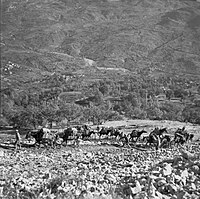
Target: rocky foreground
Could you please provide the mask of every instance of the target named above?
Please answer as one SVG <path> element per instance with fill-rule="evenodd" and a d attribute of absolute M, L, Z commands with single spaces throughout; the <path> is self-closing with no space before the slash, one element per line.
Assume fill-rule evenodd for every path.
<path fill-rule="evenodd" d="M 78 148 L 72 148 L 68 147 L 59 149 L 24 149 L 19 152 L 5 151 L 0 151 L 0 198 L 57 198 L 100 199 L 151 198 L 166 199 L 199 198 L 200 192 L 200 160 L 199 156 L 200 146 L 196 143 L 181 149 L 163 149 L 159 151 L 143 151 L 127 148 L 119 148 L 108 146 L 81 146 Z"/>

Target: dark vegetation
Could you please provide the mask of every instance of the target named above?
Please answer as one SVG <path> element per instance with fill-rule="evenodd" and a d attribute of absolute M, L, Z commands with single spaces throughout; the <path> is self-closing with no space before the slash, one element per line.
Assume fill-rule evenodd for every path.
<path fill-rule="evenodd" d="M 32 127 L 54 121 L 64 123 L 64 119 L 78 123 L 89 121 L 98 123 L 104 120 L 113 120 L 127 118 L 142 118 L 187 121 L 200 124 L 200 77 L 200 4 L 195 1 L 180 1 L 176 0 L 164 1 L 159 0 L 153 1 L 148 0 L 136 1 L 121 0 L 117 1 L 100 0 L 96 1 L 82 0 L 50 0 L 46 1 L 38 0 L 31 1 L 3 0 L 1 14 L 1 124 L 7 124 Z M 159 100 L 159 94 L 165 94 L 166 98 Z"/>

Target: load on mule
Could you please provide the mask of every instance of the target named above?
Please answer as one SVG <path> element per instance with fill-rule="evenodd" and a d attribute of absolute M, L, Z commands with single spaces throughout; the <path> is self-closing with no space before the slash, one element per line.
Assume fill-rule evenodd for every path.
<path fill-rule="evenodd" d="M 193 141 L 194 136 L 195 135 L 191 133 L 192 134 L 189 134 L 188 142 L 189 141 Z"/>
<path fill-rule="evenodd" d="M 32 137 L 35 139 L 35 144 L 39 143 L 38 144 L 40 145 L 41 144 L 44 133 L 42 127 L 41 129 L 34 131 L 35 130 L 31 131 L 30 131 L 26 134 L 25 139 L 28 139 Z"/>
<path fill-rule="evenodd" d="M 81 136 L 81 135 L 77 128 L 73 127 L 69 127 L 67 128 L 63 130 L 65 131 L 56 134 L 56 137 L 57 139 L 62 138 L 62 143 L 61 143 L 62 145 L 65 141 L 66 144 L 66 146 L 69 140 L 73 140 L 75 145 L 78 145 L 78 140 Z"/>
<path fill-rule="evenodd" d="M 112 129 L 114 130 L 110 132 L 110 137 L 113 137 L 114 136 L 116 140 L 118 136 L 119 137 L 120 137 L 122 133 L 121 131 L 120 133 L 120 130 L 116 128 L 117 129 Z"/>
<path fill-rule="evenodd" d="M 183 129 L 178 128 L 176 132 L 175 130 L 174 137 L 174 144 L 177 144 L 177 146 L 180 145 L 182 145 L 188 141 L 189 137 L 189 133 L 187 133 L 187 130 L 186 132 L 185 127 L 181 128 Z"/>
<path fill-rule="evenodd" d="M 125 145 L 129 146 L 129 137 L 128 139 L 129 135 L 127 135 L 122 132 L 120 135 L 119 141 L 122 142 L 123 145 L 121 146 L 124 147 Z"/>
<path fill-rule="evenodd" d="M 141 135 L 145 133 L 146 135 L 147 131 L 143 130 L 141 131 L 133 130 L 130 134 L 129 142 L 130 141 L 132 141 L 137 142 L 138 140 L 139 138 L 140 140 Z M 135 140 L 133 139 L 136 138 Z"/>
<path fill-rule="evenodd" d="M 146 147 L 147 145 L 151 146 L 151 145 L 155 146 L 155 147 L 157 151 L 159 147 L 160 148 L 162 140 L 163 141 L 164 141 L 163 137 L 164 139 L 163 134 L 164 132 L 167 133 L 167 128 L 165 128 L 159 129 L 157 126 L 147 137 L 143 138 L 143 141 L 146 141 Z M 166 143 L 166 140 L 165 141 Z"/>
<path fill-rule="evenodd" d="M 114 129 L 113 127 L 111 128 L 101 127 L 103 128 L 99 131 L 98 135 L 99 133 L 99 139 L 100 139 L 102 135 L 106 135 L 108 137 L 110 134 Z"/>
<path fill-rule="evenodd" d="M 146 147 L 149 143 L 150 147 L 151 145 L 155 146 L 155 147 L 157 151 L 159 147 L 160 149 L 162 138 L 163 133 L 166 132 L 167 134 L 167 128 L 165 128 L 159 129 L 157 126 L 149 135 L 146 139 Z"/>
<path fill-rule="evenodd" d="M 155 147 L 157 151 L 160 146 L 160 143 L 161 141 L 159 136 L 154 133 L 150 133 L 150 134 L 146 139 L 146 146 L 149 144 L 150 147 L 151 145 L 155 146 Z"/>
<path fill-rule="evenodd" d="M 168 133 L 167 130 L 166 126 L 165 128 L 160 129 L 157 127 L 150 133 L 152 133 L 159 136 L 161 138 L 163 134 L 164 133 Z"/>
<path fill-rule="evenodd" d="M 36 130 L 31 131 L 26 134 L 25 139 L 28 139 L 32 137 L 35 139 L 35 144 L 39 144 L 39 146 L 43 143 L 47 143 L 49 145 L 54 146 L 55 140 L 55 135 L 51 133 L 51 131 L 49 129 L 45 128 L 41 128 L 41 129 L 34 131 Z"/>
<path fill-rule="evenodd" d="M 169 135 L 165 135 L 161 137 L 161 141 L 160 148 L 172 147 L 171 146 L 171 136 Z"/>
<path fill-rule="evenodd" d="M 84 127 L 77 127 L 78 131 L 80 131 L 81 136 L 84 141 L 84 139 L 88 139 L 92 136 L 90 135 L 96 134 L 96 132 L 92 130 L 86 125 L 82 126 Z"/>

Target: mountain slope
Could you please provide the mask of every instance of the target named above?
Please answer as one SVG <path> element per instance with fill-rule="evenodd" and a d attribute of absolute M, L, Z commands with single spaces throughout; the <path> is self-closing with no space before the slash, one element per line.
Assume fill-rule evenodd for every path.
<path fill-rule="evenodd" d="M 73 1 L 69 0 L 25 1 L 9 0 L 11 1 L 2 1 L 2 19 L 1 23 L 2 31 L 2 39 L 1 43 L 2 51 L 2 62 L 3 70 L 8 61 L 33 69 L 34 68 L 44 71 L 64 70 L 70 68 L 80 69 L 85 63 L 79 59 L 85 57 L 94 60 L 101 67 L 121 67 L 134 71 L 139 68 L 150 67 L 152 71 L 158 69 L 164 71 L 180 72 L 190 74 L 199 74 L 200 52 L 200 3 L 193 1 L 164 1 L 160 0 L 152 1 L 148 0 L 136 1 L 108 1 L 104 0 L 94 1 L 87 1 L 81 0 Z"/>
<path fill-rule="evenodd" d="M 113 84 L 123 82 L 131 78 L 135 79 L 140 83 L 140 78 L 144 79 L 149 78 L 157 78 L 163 75 L 170 78 L 180 76 L 184 78 L 195 78 L 195 82 L 200 80 L 200 3 L 196 1 L 182 0 L 1 0 L 1 91 L 8 95 L 8 89 L 13 90 L 20 95 L 21 91 L 32 93 L 41 91 L 42 92 L 52 91 L 64 92 L 81 91 L 83 97 L 92 95 L 90 85 L 101 80 L 106 83 L 111 79 L 114 83 L 109 83 L 110 89 L 114 87 Z M 118 91 L 114 91 L 107 95 L 118 96 Z M 141 89 L 141 86 L 135 90 Z M 123 87 L 129 86 L 128 84 Z"/>

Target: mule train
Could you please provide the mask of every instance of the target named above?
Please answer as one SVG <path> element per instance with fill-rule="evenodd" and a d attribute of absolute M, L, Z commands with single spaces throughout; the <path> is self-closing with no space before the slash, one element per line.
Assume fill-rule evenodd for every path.
<path fill-rule="evenodd" d="M 42 144 L 46 144 L 55 147 L 64 143 L 67 145 L 69 141 L 73 141 L 73 145 L 79 145 L 80 140 L 85 140 L 93 138 L 94 140 L 99 139 L 99 141 L 103 137 L 107 139 L 113 139 L 122 143 L 123 143 L 123 146 L 127 144 L 127 145 L 140 142 L 143 146 L 150 147 L 155 147 L 156 149 L 160 148 L 176 146 L 182 145 L 188 142 L 193 140 L 194 134 L 190 134 L 186 131 L 184 126 L 182 129 L 178 128 L 173 134 L 169 134 L 166 128 L 160 128 L 156 127 L 154 130 L 149 133 L 144 130 L 138 131 L 140 130 L 133 130 L 129 133 L 125 133 L 120 129 L 112 127 L 102 127 L 101 130 L 98 126 L 94 131 L 86 125 L 81 126 L 69 127 L 60 132 L 52 133 L 48 128 L 42 128 L 38 130 L 28 132 L 25 137 L 26 139 L 35 138 L 35 145 L 37 144 L 41 145 Z M 141 136 L 145 134 L 147 136 Z"/>

